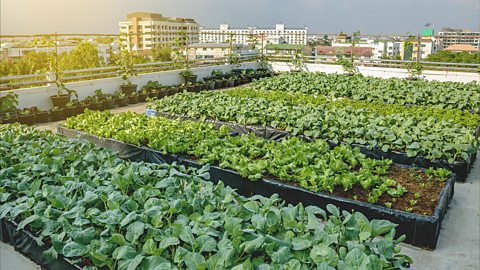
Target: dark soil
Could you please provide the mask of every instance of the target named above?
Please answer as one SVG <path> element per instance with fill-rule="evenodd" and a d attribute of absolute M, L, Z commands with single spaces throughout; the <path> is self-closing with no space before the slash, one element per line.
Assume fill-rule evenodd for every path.
<path fill-rule="evenodd" d="M 385 193 L 381 196 L 376 204 L 382 206 L 398 210 L 410 212 L 423 215 L 433 215 L 439 196 L 441 190 L 444 186 L 445 182 L 442 182 L 433 176 L 428 175 L 424 172 L 420 170 L 411 168 L 404 168 L 397 166 L 391 166 L 387 176 L 392 179 L 396 180 L 400 184 L 407 190 L 402 197 L 394 198 Z M 364 189 L 360 186 L 354 186 L 351 190 L 345 191 L 341 188 L 336 188 L 333 193 L 335 195 L 368 203 L 367 196 L 369 191 Z"/>

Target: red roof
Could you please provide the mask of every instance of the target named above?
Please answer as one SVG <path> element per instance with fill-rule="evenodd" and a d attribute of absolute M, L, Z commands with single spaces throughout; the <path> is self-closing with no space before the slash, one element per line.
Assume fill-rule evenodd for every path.
<path fill-rule="evenodd" d="M 352 47 L 332 46 L 316 46 L 317 55 L 351 55 L 352 53 Z M 362 56 L 369 57 L 373 56 L 373 48 L 369 47 L 355 47 L 353 51 L 355 56 Z"/>

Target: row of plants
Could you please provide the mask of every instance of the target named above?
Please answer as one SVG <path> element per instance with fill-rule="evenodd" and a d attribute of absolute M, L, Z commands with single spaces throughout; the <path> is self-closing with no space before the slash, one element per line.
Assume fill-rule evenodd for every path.
<path fill-rule="evenodd" d="M 296 137 L 286 138 L 279 142 L 259 138 L 252 134 L 245 134 L 238 136 L 228 136 L 228 128 L 223 126 L 217 130 L 213 124 L 194 121 L 180 121 L 159 117 L 149 118 L 144 115 L 129 112 L 117 114 L 102 112 L 87 111 L 83 114 L 69 119 L 64 123 L 65 127 L 101 137 L 111 138 L 137 145 L 146 145 L 167 154 L 183 154 L 202 164 L 214 164 L 237 171 L 240 175 L 254 181 L 264 177 L 273 178 L 299 186 L 314 192 L 327 192 L 336 194 L 351 192 L 347 197 L 365 201 L 373 204 L 380 203 L 386 206 L 396 208 L 411 196 L 418 196 L 432 187 L 441 188 L 450 174 L 447 170 L 441 169 L 433 170 L 429 173 L 415 172 L 420 178 L 410 176 L 411 170 L 393 166 L 391 160 L 376 160 L 365 157 L 358 148 L 342 145 L 332 148 L 324 141 L 307 142 Z M 400 210 L 415 211 L 422 213 L 433 213 L 436 201 L 425 203 L 430 205 L 425 209 L 423 204 L 413 209 L 414 204 Z M 416 184 L 417 188 L 414 192 L 409 192 L 397 179 L 404 181 L 404 174 L 408 174 L 407 181 L 409 185 Z M 419 186 L 424 185 L 424 190 Z"/>
<path fill-rule="evenodd" d="M 258 196 L 246 198 L 220 183 L 209 182 L 208 166 L 197 170 L 174 165 L 159 165 L 121 161 L 112 151 L 96 148 L 86 141 L 68 140 L 59 136 L 18 125 L 0 125 L 0 218 L 18 222 L 18 228 L 32 233 L 45 250 L 43 257 L 50 261 L 63 256 L 85 269 L 136 269 L 140 270 L 155 269 L 299 269 L 404 269 L 410 266 L 412 259 L 401 253 L 399 245 L 406 237 L 394 238 L 396 225 L 386 220 L 369 220 L 359 212 L 348 213 L 328 204 L 327 212 L 315 206 L 287 205 L 276 195 L 269 198 Z"/>
<path fill-rule="evenodd" d="M 354 100 L 347 98 L 328 98 L 325 96 L 295 92 L 286 92 L 275 90 L 264 90 L 266 91 L 255 90 L 249 87 L 242 87 L 229 90 L 224 93 L 234 97 L 245 98 L 264 98 L 271 101 L 285 101 L 293 105 L 310 104 L 314 105 L 321 104 L 325 104 L 331 107 L 345 107 L 349 106 L 355 109 L 365 109 L 369 111 L 383 115 L 390 115 L 397 114 L 428 118 L 429 117 L 434 117 L 439 121 L 448 121 L 458 125 L 467 127 L 473 130 L 479 126 L 480 122 L 480 114 L 473 114 L 466 110 L 454 109 L 445 109 L 429 107 L 413 106 L 405 106 L 397 104 L 387 104 L 379 102 L 366 101 L 362 100 Z"/>
<path fill-rule="evenodd" d="M 425 117 L 421 115 L 389 114 L 382 114 L 364 109 L 357 109 L 350 106 L 342 107 L 337 107 L 326 104 L 297 104 L 282 100 L 270 100 L 263 98 L 253 98 L 235 97 L 223 92 L 218 93 L 182 94 L 149 103 L 148 107 L 157 111 L 203 119 L 211 119 L 249 125 L 255 125 L 266 126 L 287 131 L 295 135 L 304 135 L 312 138 L 329 140 L 335 143 L 342 142 L 359 144 L 385 151 L 397 151 L 405 153 L 410 157 L 421 155 L 429 159 L 444 159 L 451 163 L 460 160 L 469 160 L 472 154 L 477 151 L 479 143 L 471 128 L 455 124 L 448 121 L 439 121 L 434 117 Z"/>
<path fill-rule="evenodd" d="M 111 109 L 117 106 L 121 107 L 146 101 L 147 96 L 142 93 L 133 92 L 127 96 L 125 93 L 118 91 L 113 94 L 104 94 L 101 89 L 97 89 L 94 95 L 88 96 L 83 100 L 74 99 L 61 106 L 55 106 L 51 109 L 47 110 L 35 107 L 21 109 L 17 109 L 18 103 L 18 95 L 12 92 L 4 97 L 0 98 L 0 123 L 13 123 L 18 122 L 22 124 L 27 124 L 31 125 L 37 123 L 43 123 L 51 121 L 58 121 L 66 119 L 68 117 L 83 113 L 84 109 L 97 110 L 104 110 Z"/>
<path fill-rule="evenodd" d="M 296 72 L 292 73 L 286 73 L 272 78 L 259 80 L 252 84 L 253 88 L 259 90 L 274 90 L 314 94 L 337 98 L 344 97 L 356 100 L 363 100 L 371 102 L 383 102 L 392 104 L 425 106 L 439 108 L 455 108 L 475 112 L 479 112 L 480 108 L 480 87 L 476 81 L 468 83 L 450 82 L 428 81 L 422 80 L 412 81 L 395 78 L 386 79 L 364 76 L 357 74 L 353 76 L 349 76 L 340 74 L 333 74 L 302 72 Z"/>

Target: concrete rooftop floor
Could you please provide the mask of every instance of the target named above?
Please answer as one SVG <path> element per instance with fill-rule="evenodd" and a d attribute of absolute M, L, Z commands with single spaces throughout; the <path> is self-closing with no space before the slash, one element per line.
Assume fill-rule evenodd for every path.
<path fill-rule="evenodd" d="M 455 193 L 450 203 L 446 214 L 443 221 L 437 246 L 435 250 L 425 250 L 406 244 L 402 244 L 402 253 L 409 255 L 413 260 L 412 268 L 419 270 L 428 270 L 432 269 L 443 270 L 480 270 L 480 161 L 476 160 L 473 167 L 465 183 L 455 183 Z M 32 261 L 28 266 L 24 257 L 19 253 L 14 251 L 5 244 L 0 244 L 0 270 L 7 270 L 9 265 L 22 265 L 22 267 L 16 269 L 28 270 L 39 269 Z M 112 112 L 117 112 L 131 111 L 140 113 L 144 113 L 146 108 L 146 103 L 141 103 L 121 108 L 112 109 Z M 56 128 L 61 122 L 38 124 L 37 128 L 41 130 L 50 130 L 56 133 Z M 477 156 L 480 160 L 480 151 Z M 7 257 L 9 262 L 4 263 Z"/>

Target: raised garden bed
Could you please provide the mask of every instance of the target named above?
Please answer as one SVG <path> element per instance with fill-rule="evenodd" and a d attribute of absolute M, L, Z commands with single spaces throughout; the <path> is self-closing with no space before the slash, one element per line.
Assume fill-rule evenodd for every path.
<path fill-rule="evenodd" d="M 74 263 L 89 269 L 131 269 L 144 270 L 159 267 L 166 269 L 203 269 L 212 263 L 221 269 L 237 269 L 290 266 L 305 269 L 350 268 L 362 261 L 372 266 L 395 269 L 410 267 L 411 259 L 401 253 L 398 244 L 404 240 L 394 238 L 396 225 L 386 220 L 369 220 L 360 213 L 341 212 L 333 205 L 327 205 L 328 213 L 316 206 L 288 205 L 276 195 L 269 198 L 260 196 L 244 197 L 222 183 L 216 185 L 206 181 L 210 178 L 208 165 L 198 169 L 175 165 L 128 162 L 121 161 L 113 152 L 98 148 L 82 140 L 67 140 L 63 137 L 46 132 L 15 126 L 0 126 L 0 161 L 11 166 L 0 169 L 0 175 L 9 175 L 0 179 L 0 185 L 4 190 L 0 212 L 5 220 L 13 221 L 15 231 L 42 233 L 43 239 L 31 236 L 30 240 L 41 242 L 46 251 L 39 260 L 50 258 L 56 261 L 66 257 Z M 42 143 L 42 148 L 31 149 L 31 143 Z M 34 181 L 24 180 L 29 175 L 37 177 Z M 23 185 L 9 185 L 10 181 L 21 182 Z M 44 153 L 32 160 L 34 152 Z M 349 230 L 346 234 L 334 233 Z M 16 166 L 15 161 L 20 161 L 21 166 Z M 73 269 L 66 265 L 62 269 Z M 53 159 L 55 166 L 50 167 Z"/>
<path fill-rule="evenodd" d="M 45 269 L 56 270 L 79 270 L 83 268 L 77 265 L 76 265 L 61 255 L 54 260 L 49 259 L 44 256 L 44 252 L 48 250 L 44 246 L 40 246 L 37 242 L 38 237 L 27 231 L 20 229 L 18 223 L 1 218 L 0 219 L 0 241 L 1 241 L 14 247 L 18 251 Z"/>
<path fill-rule="evenodd" d="M 449 170 L 457 175 L 457 181 L 465 181 L 472 167 L 477 155 L 477 151 L 472 151 L 469 156 L 469 160 L 460 160 L 450 164 L 447 160 L 441 159 L 429 159 L 421 155 L 410 157 L 405 153 L 397 151 L 389 151 L 385 152 L 380 149 L 375 148 L 371 149 L 365 145 L 357 144 L 349 144 L 360 149 L 362 153 L 371 158 L 376 159 L 391 159 L 394 163 L 412 166 L 416 166 L 422 168 L 428 168 L 432 167 L 437 168 L 444 168 Z M 230 122 L 219 121 L 208 119 L 203 121 L 211 123 L 218 127 L 226 126 L 234 132 L 241 134 L 245 134 L 254 133 L 256 136 L 271 140 L 279 141 L 285 138 L 295 136 L 291 133 L 286 131 L 263 126 L 254 126 L 246 125 Z M 161 112 L 154 112 L 155 115 L 172 119 L 177 119 L 195 121 L 201 121 L 197 118 L 184 116 Z M 328 141 L 329 145 L 332 147 L 342 144 L 347 144 L 346 142 L 338 142 Z M 296 135 L 308 141 L 314 141 L 317 139 L 303 135 Z M 153 112 L 155 110 L 149 109 Z"/>
<path fill-rule="evenodd" d="M 418 246 L 431 249 L 435 248 L 437 242 L 442 220 L 450 200 L 453 195 L 453 190 L 455 179 L 453 174 L 441 188 L 437 188 L 438 195 L 435 199 L 436 203 L 430 215 L 410 213 L 367 203 L 355 200 L 321 192 L 311 192 L 303 188 L 284 182 L 269 178 L 262 178 L 254 182 L 241 176 L 235 171 L 214 166 L 210 166 L 211 181 L 221 180 L 237 189 L 240 194 L 247 195 L 258 194 L 265 195 L 277 193 L 284 199 L 292 203 L 302 202 L 303 204 L 321 206 L 331 203 L 345 210 L 355 210 L 361 212 L 370 218 L 383 218 L 399 224 L 398 230 L 407 236 L 406 242 Z M 102 138 L 76 130 L 59 127 L 58 132 L 72 138 L 78 136 L 89 140 L 102 147 L 107 147 L 118 151 L 121 158 L 137 161 L 143 161 L 155 163 L 170 162 L 176 161 L 191 166 L 200 166 L 197 162 L 186 156 L 164 154 L 152 148 L 125 143 L 114 139 Z"/>

